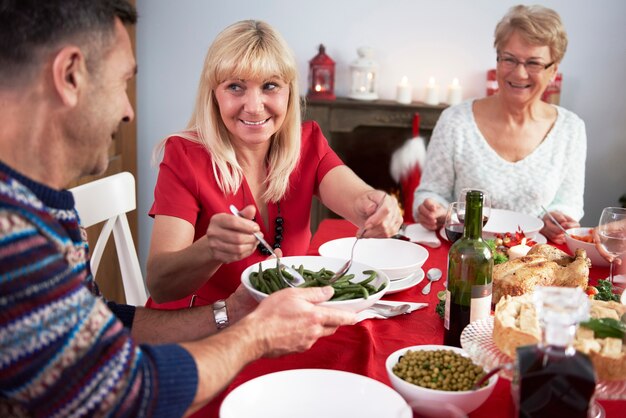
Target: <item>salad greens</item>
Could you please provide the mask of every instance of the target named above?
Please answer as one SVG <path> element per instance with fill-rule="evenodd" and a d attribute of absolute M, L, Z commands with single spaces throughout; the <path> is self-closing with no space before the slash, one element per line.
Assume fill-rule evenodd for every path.
<path fill-rule="evenodd" d="M 487 239 L 485 241 L 490 248 L 491 249 L 494 261 L 494 264 L 500 264 L 505 262 L 508 261 L 508 256 L 498 250 L 495 241 L 495 239 Z"/>
<path fill-rule="evenodd" d="M 623 339 L 626 332 L 626 325 L 621 321 L 611 318 L 591 318 L 589 321 L 581 322 L 580 326 L 590 329 L 594 332 L 594 338 L 614 338 Z"/>
<path fill-rule="evenodd" d="M 613 293 L 613 286 L 609 280 L 599 280 L 597 285 L 593 286 L 599 291 L 593 298 L 597 300 L 608 301 L 615 301 L 620 302 L 620 295 Z"/>

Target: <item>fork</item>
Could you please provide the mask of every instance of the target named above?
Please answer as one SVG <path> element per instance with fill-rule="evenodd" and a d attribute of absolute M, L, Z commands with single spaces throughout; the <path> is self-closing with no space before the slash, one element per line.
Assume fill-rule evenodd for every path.
<path fill-rule="evenodd" d="M 541 207 L 548 216 L 553 223 L 565 233 L 565 235 L 570 236 L 570 235 L 567 231 L 553 216 L 542 204 Z"/>
<path fill-rule="evenodd" d="M 356 237 L 355 241 L 352 246 L 350 258 L 348 260 L 329 280 L 329 284 L 333 283 L 346 274 L 350 268 L 352 264 L 354 256 L 354 250 L 357 243 L 363 236 L 363 234 L 360 234 L 362 235 Z"/>
<path fill-rule="evenodd" d="M 293 287 L 297 287 L 305 282 L 305 280 L 301 274 L 295 269 L 284 264 L 280 262 L 280 259 L 277 255 L 273 250 L 273 249 L 261 235 L 255 232 L 253 234 L 256 239 L 276 258 L 276 264 L 277 272 L 279 276 L 288 286 Z M 229 207 L 230 211 L 236 216 L 246 219 L 246 218 L 242 216 L 238 209 L 232 204 Z M 292 276 L 293 280 L 287 280 L 282 273 L 283 268 L 285 270 Z"/>
<path fill-rule="evenodd" d="M 351 249 L 351 253 L 350 257 L 346 263 L 329 279 L 329 283 L 332 284 L 340 278 L 347 273 L 351 266 L 354 258 L 354 250 L 357 243 L 365 234 L 367 230 L 363 230 L 362 234 L 356 237 L 355 241 Z M 377 205 L 373 213 L 376 213 L 383 203 L 387 195 L 386 193 L 381 200 Z"/>

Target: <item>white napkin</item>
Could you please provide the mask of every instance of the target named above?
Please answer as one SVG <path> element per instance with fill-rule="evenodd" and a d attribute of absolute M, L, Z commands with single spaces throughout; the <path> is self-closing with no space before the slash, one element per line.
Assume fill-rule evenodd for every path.
<path fill-rule="evenodd" d="M 413 242 L 427 246 L 433 248 L 437 248 L 441 245 L 441 241 L 437 236 L 436 231 L 432 231 L 425 228 L 419 223 L 415 223 L 413 224 L 407 225 L 404 234 L 406 236 Z"/>
<path fill-rule="evenodd" d="M 391 306 L 395 306 L 403 304 L 409 304 L 410 306 L 409 310 L 405 314 L 421 309 L 429 305 L 426 303 L 420 303 L 397 301 L 388 301 L 386 300 L 382 301 L 380 300 L 375 303 L 382 304 Z M 370 318 L 379 319 L 384 319 L 388 318 L 384 316 L 371 309 L 365 309 L 357 314 L 357 323 L 365 319 L 372 319 Z"/>

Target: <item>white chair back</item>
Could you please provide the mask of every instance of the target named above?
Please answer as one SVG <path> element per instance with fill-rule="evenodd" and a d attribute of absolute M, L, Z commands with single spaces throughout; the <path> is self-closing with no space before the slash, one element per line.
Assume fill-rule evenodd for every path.
<path fill-rule="evenodd" d="M 92 273 L 95 277 L 107 242 L 112 231 L 121 271 L 126 301 L 130 305 L 143 306 L 147 300 L 147 294 L 135 247 L 130 230 L 126 213 L 136 209 L 136 201 L 135 180 L 132 174 L 127 171 L 69 189 L 74 195 L 76 209 L 80 216 L 82 226 L 86 228 L 99 223 L 106 221 L 91 254 L 91 267 Z"/>

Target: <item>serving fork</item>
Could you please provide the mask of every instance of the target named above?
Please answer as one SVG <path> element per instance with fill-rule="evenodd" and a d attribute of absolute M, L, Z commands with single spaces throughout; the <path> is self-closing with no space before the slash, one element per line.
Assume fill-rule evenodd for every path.
<path fill-rule="evenodd" d="M 253 235 L 269 252 L 272 255 L 276 258 L 276 264 L 277 272 L 279 276 L 288 286 L 293 287 L 297 287 L 305 282 L 305 280 L 301 274 L 295 269 L 280 262 L 280 259 L 273 249 L 262 236 L 258 233 L 254 231 Z M 229 207 L 230 211 L 236 216 L 246 219 L 235 206 L 231 204 Z M 285 270 L 292 276 L 293 280 L 286 279 L 282 273 L 283 270 Z"/>

